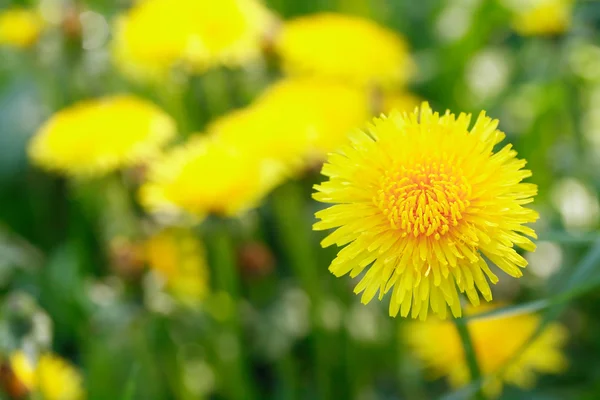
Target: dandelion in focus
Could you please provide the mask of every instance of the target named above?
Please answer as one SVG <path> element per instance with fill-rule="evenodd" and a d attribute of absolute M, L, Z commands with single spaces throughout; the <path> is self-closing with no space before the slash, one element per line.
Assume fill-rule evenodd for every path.
<path fill-rule="evenodd" d="M 561 34 L 568 30 L 571 24 L 573 4 L 573 0 L 527 0 L 515 4 L 514 11 L 513 25 L 515 29 L 519 34 L 527 36 Z"/>
<path fill-rule="evenodd" d="M 204 299 L 209 291 L 209 272 L 207 267 L 205 250 L 201 242 L 189 230 L 172 228 L 161 231 L 150 238 L 146 243 L 146 259 L 149 267 L 165 281 L 168 290 L 179 299 L 186 303 L 193 304 Z"/>
<path fill-rule="evenodd" d="M 148 0 L 139 3 L 118 20 L 114 48 L 114 54 L 118 65 L 134 76 L 141 75 L 159 77 L 178 64 L 191 71 L 200 72 L 217 65 L 237 66 L 256 58 L 260 55 L 263 38 L 273 29 L 275 18 L 258 0 L 230 0 L 208 1 L 186 0 Z"/>
<path fill-rule="evenodd" d="M 31 358 L 22 351 L 18 351 L 10 356 L 11 367 L 17 379 L 31 392 L 40 394 L 44 400 L 80 400 L 85 397 L 83 389 L 82 378 L 79 372 L 65 360 L 55 355 L 47 353 L 41 355 L 37 361 Z"/>
<path fill-rule="evenodd" d="M 29 155 L 34 163 L 46 169 L 73 176 L 84 177 L 91 177 L 103 175 L 119 168 L 142 162 L 156 155 L 161 148 L 174 136 L 176 129 L 174 121 L 158 107 L 144 100 L 128 95 L 122 95 L 94 100 L 84 101 L 62 110 L 53 115 L 39 130 L 29 144 Z"/>
<path fill-rule="evenodd" d="M 43 19 L 33 10 L 17 8 L 13 8 L 0 12 L 0 45 L 6 45 L 21 48 L 26 48 L 34 45 L 37 41 L 43 29 Z"/>
<path fill-rule="evenodd" d="M 526 389 L 533 388 L 537 373 L 560 373 L 566 368 L 567 362 L 561 350 L 567 339 L 567 330 L 559 323 L 552 323 L 534 340 L 523 351 L 522 347 L 535 331 L 540 322 L 540 316 L 533 314 L 524 314 L 515 316 L 482 318 L 468 323 L 468 327 L 482 374 L 488 378 L 483 390 L 490 396 L 496 397 L 500 394 L 504 383 L 511 384 Z M 434 377 L 446 376 L 452 386 L 456 388 L 468 384 L 470 375 L 460 338 L 453 323 L 434 319 L 421 323 L 414 323 L 404 330 L 408 343 Z M 480 310 L 492 310 L 498 306 L 487 306 Z M 475 310 L 471 307 L 466 310 L 466 314 L 473 314 Z"/>
<path fill-rule="evenodd" d="M 443 319 L 447 314 L 447 304 L 455 317 L 462 314 L 457 288 L 475 305 L 479 305 L 479 291 L 487 302 L 493 297 L 487 280 L 496 283 L 498 279 L 488 266 L 484 256 L 510 276 L 520 277 L 527 262 L 516 250 L 515 245 L 532 252 L 536 246 L 525 235 L 535 238 L 535 232 L 524 224 L 536 221 L 539 214 L 523 205 L 532 202 L 537 190 L 536 185 L 520 182 L 532 172 L 522 169 L 527 161 L 515 158 L 516 154 L 510 143 L 494 154 L 493 148 L 506 136 L 497 129 L 498 122 L 481 113 L 470 129 L 471 115 L 461 114 L 457 117 L 449 112 L 442 115 L 433 112 L 426 102 L 413 113 L 392 113 L 374 121 L 367 132 L 357 131 L 346 145 L 330 155 L 321 172 L 330 179 L 316 187 L 315 200 L 334 205 L 317 213 L 316 231 L 338 228 L 321 242 L 323 246 L 344 246 L 330 266 L 330 271 L 337 276 L 348 274 L 354 278 L 367 268 L 354 293 L 362 293 L 362 303 L 368 303 L 379 291 L 379 300 L 392 289 L 389 312 L 392 317 L 397 315 L 426 318 L 429 308 Z"/>
<path fill-rule="evenodd" d="M 315 75 L 360 85 L 372 85 L 391 86 L 405 83 L 409 77 L 412 66 L 406 42 L 397 34 L 370 21 L 357 17 L 331 13 L 323 13 L 296 18 L 284 23 L 280 34 L 276 42 L 276 48 L 288 73 L 296 75 Z"/>
<path fill-rule="evenodd" d="M 279 182 L 281 170 L 272 164 L 268 163 L 248 149 L 243 151 L 216 138 L 199 136 L 191 139 L 185 144 L 171 151 L 151 166 L 147 182 L 140 189 L 140 199 L 143 205 L 153 212 L 161 214 L 178 214 L 182 211 L 203 218 L 210 214 L 222 216 L 235 216 L 257 205 L 262 198 Z"/>

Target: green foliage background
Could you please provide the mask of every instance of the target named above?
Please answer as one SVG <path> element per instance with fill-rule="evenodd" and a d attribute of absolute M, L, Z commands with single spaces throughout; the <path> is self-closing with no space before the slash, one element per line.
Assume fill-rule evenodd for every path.
<path fill-rule="evenodd" d="M 19 52 L 0 49 L 0 348 L 5 353 L 41 329 L 39 314 L 49 316 L 52 349 L 75 363 L 83 372 L 89 399 L 395 399 L 469 398 L 474 390 L 450 391 L 442 380 L 430 381 L 397 334 L 404 320 L 386 317 L 386 304 L 359 305 L 347 278 L 336 279 L 326 270 L 335 250 L 318 247 L 322 235 L 310 231 L 318 205 L 310 200 L 311 185 L 320 179 L 317 173 L 279 187 L 259 210 L 240 222 L 207 221 L 198 231 L 208 248 L 215 294 L 202 309 L 176 308 L 167 312 L 150 304 L 142 281 L 116 275 L 106 250 L 112 232 L 136 232 L 139 213 L 119 177 L 79 186 L 29 166 L 24 149 L 28 139 L 51 113 L 82 98 L 127 91 L 149 97 L 177 118 L 182 133 L 199 132 L 210 119 L 247 103 L 279 74 L 274 66 L 254 76 L 241 71 L 217 70 L 192 79 L 183 98 L 175 98 L 158 87 L 135 86 L 118 76 L 110 66 L 106 44 L 93 51 L 84 51 L 77 39 L 64 38 L 58 30 L 46 36 L 43 51 Z M 600 237 L 597 211 L 600 182 L 600 2 L 580 1 L 575 4 L 572 30 L 556 37 L 520 37 L 510 30 L 510 14 L 500 2 L 489 0 L 269 0 L 267 4 L 283 18 L 327 10 L 367 16 L 407 36 L 419 70 L 410 90 L 439 108 L 478 113 L 482 108 L 501 121 L 501 126 L 535 175 L 532 180 L 541 188 L 535 207 L 542 212 L 541 239 L 559 245 L 562 267 L 548 277 L 527 271 L 523 279 L 494 288 L 495 298 L 516 304 L 507 311 L 538 310 L 549 320 L 560 317 L 572 335 L 566 352 L 571 365 L 564 375 L 543 378 L 532 392 L 507 387 L 505 399 L 597 399 L 600 395 L 600 296 Z M 234 248 L 250 240 L 269 244 L 277 263 L 270 275 L 236 279 Z M 554 195 L 566 178 L 584 188 L 593 205 L 573 199 L 565 213 L 590 210 L 581 224 L 570 224 Z M 126 1 L 93 0 L 76 2 L 82 8 L 103 14 L 109 20 L 128 6 Z M 29 2 L 0 0 L 0 8 Z M 467 19 L 447 15 L 454 9 L 467 14 Z"/>

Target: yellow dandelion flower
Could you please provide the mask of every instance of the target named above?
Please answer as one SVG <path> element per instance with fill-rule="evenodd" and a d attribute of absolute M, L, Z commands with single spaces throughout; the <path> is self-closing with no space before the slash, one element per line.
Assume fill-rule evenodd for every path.
<path fill-rule="evenodd" d="M 205 250 L 202 244 L 188 229 L 167 229 L 152 236 L 146 243 L 146 259 L 150 268 L 162 277 L 165 281 L 168 289 L 177 297 L 184 302 L 193 303 L 204 299 L 209 291 L 208 279 L 209 271 L 206 262 Z"/>
<path fill-rule="evenodd" d="M 278 183 L 279 171 L 273 169 L 271 164 L 265 162 L 250 151 L 231 146 L 217 138 L 200 136 L 191 139 L 188 143 L 171 151 L 151 166 L 147 182 L 140 189 L 140 201 L 149 210 L 159 213 L 177 213 L 183 211 L 202 218 L 210 214 L 225 216 L 234 216 L 253 207 Z"/>
<path fill-rule="evenodd" d="M 36 43 L 43 29 L 43 21 L 39 14 L 32 10 L 17 8 L 13 8 L 0 12 L 0 45 L 7 45 L 22 48 L 26 48 L 31 46 Z"/>
<path fill-rule="evenodd" d="M 566 31 L 571 25 L 573 2 L 572 0 L 526 0 L 515 5 L 513 24 L 514 28 L 519 34 L 527 36 L 560 34 Z"/>
<path fill-rule="evenodd" d="M 29 147 L 29 155 L 33 162 L 42 167 L 73 176 L 97 176 L 144 160 L 156 154 L 165 143 L 174 136 L 176 129 L 174 121 L 155 105 L 144 100 L 128 95 L 122 95 L 100 99 L 84 101 L 56 113 L 44 124 L 33 138 Z"/>
<path fill-rule="evenodd" d="M 12 368 L 16 376 L 29 390 L 41 394 L 45 400 L 80 400 L 86 397 L 83 390 L 82 378 L 79 372 L 65 360 L 55 355 L 47 353 L 40 356 L 37 363 L 23 352 L 20 351 L 13 354 L 10 359 Z"/>
<path fill-rule="evenodd" d="M 118 20 L 114 45 L 114 55 L 119 66 L 134 75 L 161 76 L 177 63 L 193 71 L 201 72 L 216 65 L 239 65 L 260 56 L 262 40 L 272 28 L 275 20 L 268 10 L 257 0 L 229 0 L 209 1 L 187 0 L 148 0 L 138 4 Z"/>
<path fill-rule="evenodd" d="M 290 74 L 316 75 L 361 85 L 373 84 L 387 86 L 404 83 L 408 79 L 412 65 L 404 39 L 395 33 L 368 20 L 352 16 L 330 13 L 323 13 L 301 17 L 285 22 L 275 45 L 286 69 Z"/>
<path fill-rule="evenodd" d="M 559 323 L 552 323 L 522 352 L 522 347 L 539 325 L 540 317 L 534 314 L 525 314 L 475 320 L 467 324 L 482 374 L 489 379 L 483 388 L 489 396 L 496 396 L 500 394 L 504 383 L 510 384 L 524 388 L 534 387 L 536 373 L 559 373 L 565 369 L 567 362 L 560 350 L 567 340 L 567 330 Z M 408 343 L 414 350 L 417 357 L 423 361 L 424 365 L 435 377 L 446 376 L 453 387 L 458 387 L 468 384 L 470 376 L 460 338 L 453 323 L 447 321 L 429 320 L 421 323 L 412 323 L 404 331 Z M 477 311 L 494 309 L 498 306 L 484 306 Z M 469 307 L 465 313 L 474 314 L 473 308 Z"/>
<path fill-rule="evenodd" d="M 498 122 L 481 113 L 470 129 L 471 115 L 461 114 L 457 117 L 449 112 L 442 115 L 433 112 L 427 103 L 412 113 L 396 113 L 375 120 L 367 132 L 357 131 L 348 144 L 331 154 L 321 173 L 330 178 L 316 187 L 315 200 L 335 204 L 315 214 L 321 221 L 313 225 L 316 230 L 337 229 L 322 241 L 322 246 L 344 246 L 330 266 L 330 271 L 338 277 L 349 273 L 352 278 L 368 269 L 354 291 L 362 294 L 362 303 L 368 303 L 378 291 L 380 300 L 391 289 L 390 315 L 412 316 L 426 319 L 429 308 L 444 319 L 449 305 L 454 316 L 462 315 L 457 289 L 465 293 L 473 304 L 479 305 L 478 290 L 488 302 L 493 296 L 486 278 L 495 284 L 499 278 L 489 269 L 484 256 L 510 276 L 520 277 L 527 262 L 514 248 L 515 244 L 528 251 L 535 250 L 535 244 L 521 234 L 535 237 L 535 232 L 522 224 L 535 221 L 539 215 L 525 206 L 537 192 L 537 185 L 520 182 L 532 173 L 522 169 L 526 162 L 515 158 L 516 153 L 509 144 L 494 154 L 493 149 L 506 135 L 497 130 Z"/>

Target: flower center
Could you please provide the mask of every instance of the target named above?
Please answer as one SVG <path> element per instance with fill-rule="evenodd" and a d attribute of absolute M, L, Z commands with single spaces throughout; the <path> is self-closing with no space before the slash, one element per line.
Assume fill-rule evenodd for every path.
<path fill-rule="evenodd" d="M 408 166 L 401 166 L 385 172 L 380 181 L 380 187 L 374 199 L 375 203 L 387 218 L 394 229 L 403 231 L 403 237 L 411 234 L 415 236 L 433 236 L 436 240 L 447 233 L 451 226 L 456 226 L 463 217 L 464 210 L 468 207 L 471 188 L 459 168 L 447 164 L 435 162 L 419 163 Z"/>

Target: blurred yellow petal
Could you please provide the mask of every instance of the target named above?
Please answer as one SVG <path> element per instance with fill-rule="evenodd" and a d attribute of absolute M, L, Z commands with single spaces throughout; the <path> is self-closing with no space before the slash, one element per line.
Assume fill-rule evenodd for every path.
<path fill-rule="evenodd" d="M 31 391 L 40 394 L 44 400 L 81 400 L 85 398 L 85 394 L 83 388 L 82 378 L 79 372 L 65 360 L 55 355 L 48 353 L 41 354 L 37 361 L 33 359 L 29 359 L 28 355 L 21 351 L 11 354 L 11 366 L 17 378 Z"/>
<path fill-rule="evenodd" d="M 0 45 L 7 45 L 22 48 L 30 47 L 37 41 L 43 28 L 43 20 L 37 12 L 32 10 L 16 8 L 13 8 L 0 12 Z"/>
<path fill-rule="evenodd" d="M 179 65 L 189 70 L 200 72 L 217 65 L 240 65 L 260 56 L 263 40 L 273 28 L 275 17 L 257 0 L 221 0 L 217 1 L 179 0 L 148 0 L 139 3 L 118 19 L 113 47 L 116 63 L 126 72 L 135 77 L 159 78 L 174 66 Z"/>
<path fill-rule="evenodd" d="M 405 83 L 411 74 L 412 64 L 408 51 L 408 47 L 404 39 L 396 33 L 369 20 L 347 15 L 330 13 L 322 13 L 301 17 L 285 22 L 276 41 L 276 48 L 288 73 L 295 75 L 314 75 L 360 85 L 372 85 L 391 86 Z"/>
<path fill-rule="evenodd" d="M 247 149 L 240 149 L 214 137 L 199 136 L 190 139 L 187 143 L 169 152 L 151 166 L 147 182 L 140 189 L 140 198 L 143 205 L 153 212 L 172 214 L 183 211 L 201 218 L 209 214 L 228 216 L 234 216 L 255 206 L 279 181 L 279 175 L 271 169 L 272 165 Z"/>
<path fill-rule="evenodd" d="M 205 250 L 201 243 L 190 230 L 170 228 L 162 231 L 152 236 L 146 243 L 146 259 L 150 268 L 162 277 L 165 281 L 168 289 L 178 298 L 184 302 L 192 304 L 202 300 L 206 297 L 209 291 L 209 272 L 207 264 Z"/>
<path fill-rule="evenodd" d="M 573 0 L 524 0 L 514 6 L 514 11 L 513 24 L 514 28 L 519 34 L 527 36 L 561 34 L 570 29 L 573 7 Z"/>
<path fill-rule="evenodd" d="M 101 175 L 122 167 L 129 166 L 155 156 L 165 143 L 173 137 L 176 131 L 175 123 L 171 118 L 156 106 L 149 102 L 132 96 L 122 95 L 80 102 L 56 113 L 43 125 L 32 139 L 29 146 L 29 155 L 33 162 L 44 168 L 72 176 L 89 177 Z"/>

